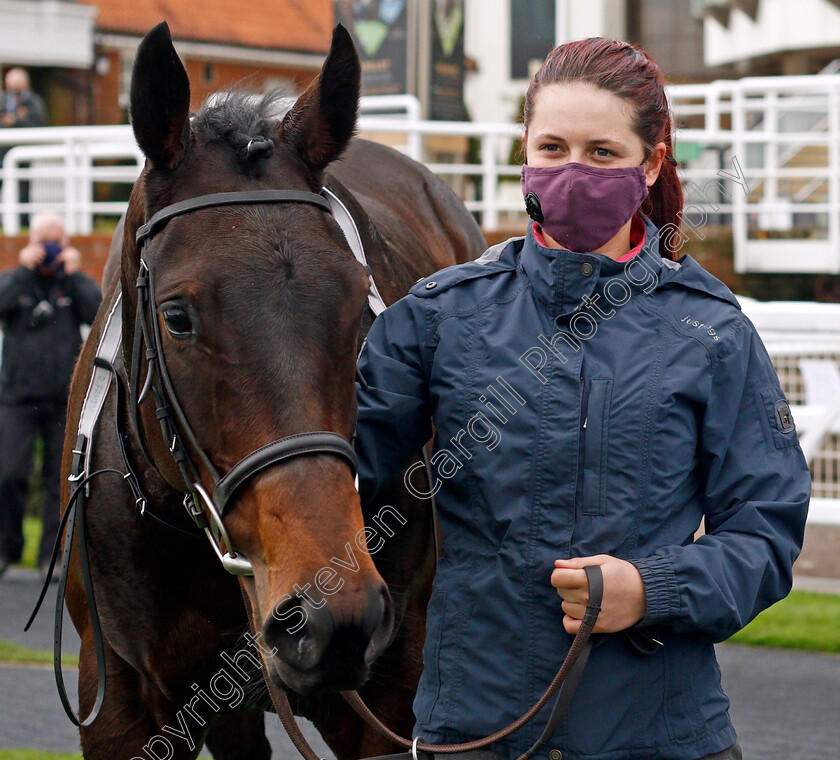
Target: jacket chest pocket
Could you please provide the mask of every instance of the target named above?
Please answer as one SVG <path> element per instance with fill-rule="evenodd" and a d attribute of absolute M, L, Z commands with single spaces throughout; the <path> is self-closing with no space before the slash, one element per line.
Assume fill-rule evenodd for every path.
<path fill-rule="evenodd" d="M 594 378 L 589 380 L 588 399 L 582 434 L 584 438 L 583 454 L 582 513 L 589 515 L 604 515 L 606 511 L 607 487 L 607 458 L 609 431 L 609 414 L 613 379 L 609 378 Z"/>

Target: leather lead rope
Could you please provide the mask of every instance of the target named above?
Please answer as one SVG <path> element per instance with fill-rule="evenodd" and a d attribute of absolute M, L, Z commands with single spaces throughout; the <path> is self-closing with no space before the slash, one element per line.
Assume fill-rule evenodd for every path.
<path fill-rule="evenodd" d="M 584 567 L 589 584 L 589 599 L 580 627 L 560 668 L 546 691 L 524 715 L 504 728 L 485 738 L 459 744 L 432 745 L 405 738 L 385 726 L 367 706 L 356 691 L 345 691 L 340 694 L 365 722 L 387 739 L 408 749 L 436 754 L 453 754 L 481 749 L 506 738 L 531 721 L 546 705 L 554 694 L 560 692 L 550 715 L 545 729 L 537 742 L 516 760 L 530 760 L 551 737 L 568 709 L 593 645 L 590 637 L 599 614 L 603 593 L 603 577 L 600 565 Z M 321 760 L 300 731 L 285 694 L 279 690 L 268 675 L 265 658 L 260 657 L 264 678 L 276 711 L 291 740 L 305 760 Z M 250 626 L 253 620 L 250 603 L 246 591 L 242 588 Z"/>
<path fill-rule="evenodd" d="M 370 710 L 361 699 L 356 691 L 341 692 L 342 696 L 365 721 L 387 738 L 404 747 L 437 754 L 451 754 L 472 751 L 484 748 L 495 742 L 503 740 L 528 723 L 539 713 L 561 686 L 570 674 L 576 662 L 591 648 L 590 637 L 599 613 L 603 590 L 603 578 L 600 566 L 594 565 L 584 568 L 590 584 L 589 599 L 584 617 L 563 663 L 548 688 L 532 707 L 521 717 L 504 728 L 485 738 L 464 743 L 444 745 L 432 745 L 413 741 L 397 734 L 385 726 Z M 528 760 L 542 745 L 537 743 L 517 760 Z M 571 701 L 571 693 L 567 692 L 566 700 Z M 544 735 L 539 741 L 549 738 Z M 557 723 L 563 717 L 556 717 Z"/>
<path fill-rule="evenodd" d="M 568 676 L 561 685 L 555 704 L 550 714 L 545 727 L 540 737 L 518 760 L 530 760 L 551 738 L 556 733 L 560 723 L 567 713 L 594 644 L 590 636 L 586 642 L 579 656 L 573 666 Z M 600 566 L 592 565 L 584 568 L 586 573 L 589 587 L 588 595 L 589 599 L 585 612 L 584 619 L 589 627 L 593 628 L 600 612 L 600 607 L 603 596 L 603 574 Z"/>

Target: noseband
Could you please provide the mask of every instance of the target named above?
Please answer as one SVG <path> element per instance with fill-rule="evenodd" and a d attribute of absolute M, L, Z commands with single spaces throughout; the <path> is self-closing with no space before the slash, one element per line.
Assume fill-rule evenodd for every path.
<path fill-rule="evenodd" d="M 176 394 L 167 369 L 155 300 L 152 272 L 144 255 L 145 247 L 170 219 L 201 209 L 233 205 L 275 203 L 306 203 L 333 213 L 330 204 L 323 195 L 305 191 L 259 190 L 204 195 L 167 206 L 156 213 L 136 232 L 136 241 L 140 249 L 139 273 L 136 285 L 138 295 L 131 367 L 132 412 L 142 447 L 148 459 L 154 464 L 139 423 L 140 407 L 150 392 L 154 399 L 163 437 L 185 483 L 184 505 L 191 517 L 205 533 L 225 569 L 235 575 L 253 575 L 251 563 L 242 553 L 235 550 L 223 523 L 225 510 L 237 489 L 262 470 L 300 455 L 329 454 L 340 457 L 348 463 L 358 483 L 356 454 L 351 443 L 341 435 L 330 431 L 316 431 L 293 434 L 274 441 L 246 455 L 222 477 L 199 444 Z M 201 485 L 199 471 L 191 456 L 193 451 L 214 481 L 212 495 Z M 143 344 L 148 367 L 146 378 L 140 388 L 140 360 Z"/>

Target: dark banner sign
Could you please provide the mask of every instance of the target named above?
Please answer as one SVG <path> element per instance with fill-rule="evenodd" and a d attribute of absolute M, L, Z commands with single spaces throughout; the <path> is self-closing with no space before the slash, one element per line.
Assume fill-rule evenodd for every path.
<path fill-rule="evenodd" d="M 555 44 L 555 25 L 556 19 L 555 0 L 514 0 L 511 4 L 511 77 L 516 78 L 530 78 L 532 74 L 531 67 L 535 61 L 540 66 Z"/>
<path fill-rule="evenodd" d="M 466 118 L 463 95 L 465 70 L 464 61 L 464 0 L 431 0 L 431 69 L 429 115 L 431 119 L 450 120 L 460 121 Z"/>
<path fill-rule="evenodd" d="M 343 24 L 350 32 L 359 51 L 362 68 L 362 90 L 364 95 L 404 94 L 408 92 L 408 72 L 407 37 L 408 23 L 407 0 L 335 0 L 335 21 Z"/>

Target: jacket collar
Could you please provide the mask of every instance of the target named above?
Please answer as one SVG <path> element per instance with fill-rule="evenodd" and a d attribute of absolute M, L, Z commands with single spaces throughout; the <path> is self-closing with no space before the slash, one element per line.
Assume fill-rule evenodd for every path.
<path fill-rule="evenodd" d="M 589 299 L 601 294 L 609 281 L 616 278 L 622 281 L 632 295 L 656 287 L 663 276 L 681 268 L 680 264 L 662 258 L 659 252 L 659 231 L 650 219 L 643 217 L 646 230 L 646 239 L 641 251 L 627 262 L 618 262 L 602 254 L 573 252 L 545 247 L 536 242 L 533 232 L 533 223 L 529 224 L 519 257 L 519 266 L 528 279 L 532 290 L 538 302 L 553 317 L 571 313 L 583 307 Z"/>

